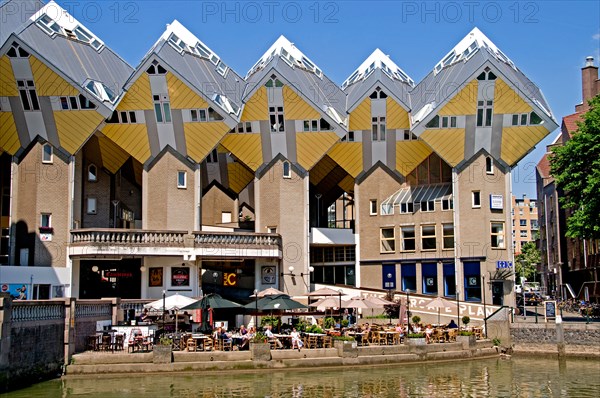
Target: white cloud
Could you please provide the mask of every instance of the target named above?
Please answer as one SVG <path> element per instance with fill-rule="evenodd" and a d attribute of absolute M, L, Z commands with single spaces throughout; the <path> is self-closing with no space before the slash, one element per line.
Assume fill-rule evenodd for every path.
<path fill-rule="evenodd" d="M 592 39 L 596 40 L 600 40 L 600 33 L 597 33 L 593 35 L 592 38 Z"/>

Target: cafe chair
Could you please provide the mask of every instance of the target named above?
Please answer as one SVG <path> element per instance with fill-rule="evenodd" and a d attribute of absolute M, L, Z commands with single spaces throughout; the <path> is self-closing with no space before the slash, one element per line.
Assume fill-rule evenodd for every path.
<path fill-rule="evenodd" d="M 188 338 L 186 343 L 187 349 L 188 352 L 193 351 L 195 352 L 197 350 L 197 346 L 196 341 L 192 338 Z"/>
<path fill-rule="evenodd" d="M 214 346 L 212 338 L 208 337 L 204 340 L 203 347 L 204 345 L 204 351 L 212 351 L 214 350 Z"/>
<path fill-rule="evenodd" d="M 118 351 L 123 351 L 124 349 L 124 335 L 120 334 L 118 334 L 115 336 L 115 340 L 114 349 Z"/>

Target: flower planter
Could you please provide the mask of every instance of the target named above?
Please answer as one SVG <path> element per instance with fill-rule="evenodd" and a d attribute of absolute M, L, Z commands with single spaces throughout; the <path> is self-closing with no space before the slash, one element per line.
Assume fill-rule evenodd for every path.
<path fill-rule="evenodd" d="M 271 357 L 270 344 L 268 343 L 262 343 L 250 342 L 250 346 L 251 358 L 254 361 L 270 361 Z"/>
<path fill-rule="evenodd" d="M 172 347 L 169 345 L 155 345 L 153 348 L 153 363 L 157 364 L 172 363 L 173 361 Z"/>
<path fill-rule="evenodd" d="M 358 358 L 358 349 L 356 341 L 352 341 L 334 340 L 334 346 L 337 350 L 339 357 L 346 358 Z"/>
<path fill-rule="evenodd" d="M 424 338 L 408 338 L 405 340 L 407 345 L 416 346 L 423 346 L 427 344 L 426 342 L 426 338 L 422 337 Z"/>

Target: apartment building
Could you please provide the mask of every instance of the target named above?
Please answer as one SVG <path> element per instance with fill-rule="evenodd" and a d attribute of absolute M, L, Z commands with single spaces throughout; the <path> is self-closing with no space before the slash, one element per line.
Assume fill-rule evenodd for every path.
<path fill-rule="evenodd" d="M 511 211 L 512 217 L 512 225 L 513 247 L 514 254 L 517 255 L 521 253 L 522 244 L 529 242 L 535 242 L 539 237 L 539 228 L 538 219 L 537 200 L 528 198 L 524 193 L 522 198 L 518 198 L 514 195 L 512 195 Z"/>
<path fill-rule="evenodd" d="M 576 298 L 600 302 L 600 242 L 596 240 L 587 240 L 567 238 L 565 234 L 569 212 L 561 206 L 560 199 L 563 195 L 562 191 L 556 184 L 550 169 L 549 157 L 553 146 L 564 145 L 578 128 L 577 124 L 589 109 L 588 101 L 594 97 L 600 94 L 600 81 L 598 77 L 598 67 L 594 65 L 594 57 L 587 57 L 584 66 L 581 70 L 582 84 L 582 103 L 575 105 L 575 113 L 563 117 L 560 132 L 552 144 L 547 147 L 547 152 L 538 163 L 536 169 L 536 181 L 539 204 L 540 246 L 542 254 L 542 284 L 548 293 L 553 293 L 562 298 Z"/>
<path fill-rule="evenodd" d="M 244 76 L 238 74 L 205 44 L 177 21 L 172 22 L 135 68 L 128 65 L 89 30 L 65 12 L 49 12 L 57 3 L 28 2 L 31 16 L 14 21 L 6 10 L 8 2 L 0 8 L 8 22 L 2 30 L 0 103 L 3 233 L 1 281 L 9 287 L 27 285 L 40 296 L 156 298 L 164 291 L 196 296 L 213 290 L 237 301 L 247 299 L 254 289 L 276 287 L 292 295 L 306 294 L 314 283 L 404 291 L 499 304 L 510 304 L 513 281 L 500 271 L 512 265 L 510 169 L 557 125 L 541 91 L 476 27 L 435 65 L 421 82 L 415 82 L 390 57 L 376 49 L 339 87 L 314 62 L 282 35 Z"/>

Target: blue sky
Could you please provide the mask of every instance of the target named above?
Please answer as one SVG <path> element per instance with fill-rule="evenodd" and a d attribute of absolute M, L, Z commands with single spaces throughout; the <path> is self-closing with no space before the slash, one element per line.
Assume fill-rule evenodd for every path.
<path fill-rule="evenodd" d="M 476 26 L 486 35 L 533 81 L 542 89 L 559 124 L 562 117 L 574 112 L 574 106 L 581 101 L 581 68 L 587 55 L 594 55 L 596 66 L 600 57 L 600 1 L 505 1 L 495 2 L 473 1 L 404 1 L 400 2 L 390 1 L 229 1 L 57 1 L 134 67 L 163 32 L 167 23 L 177 19 L 240 74 L 244 75 L 282 33 L 311 59 L 334 81 L 340 84 L 354 71 L 375 48 L 380 48 L 418 83 L 453 46 Z M 518 196 L 524 193 L 531 197 L 535 196 L 535 166 L 545 151 L 545 147 L 557 136 L 557 130 L 539 144 L 533 152 L 521 161 L 513 173 L 513 192 Z"/>

